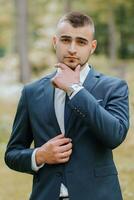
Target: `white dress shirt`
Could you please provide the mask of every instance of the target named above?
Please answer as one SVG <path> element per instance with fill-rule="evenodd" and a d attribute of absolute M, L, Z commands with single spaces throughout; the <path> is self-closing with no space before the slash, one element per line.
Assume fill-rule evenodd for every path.
<path fill-rule="evenodd" d="M 64 115 L 65 99 L 66 93 L 62 90 L 58 88 L 56 88 L 55 91 L 54 102 L 54 106 L 57 119 L 61 132 L 62 133 L 64 134 L 65 133 L 64 120 Z M 89 66 L 88 65 L 87 63 L 83 69 L 81 69 L 80 74 L 80 80 L 81 84 L 83 84 L 90 70 Z M 32 158 L 32 168 L 34 171 L 38 171 L 44 164 L 40 166 L 37 166 L 36 163 L 35 158 L 35 154 L 38 148 L 37 148 L 33 151 Z M 61 196 L 63 197 L 68 196 L 68 191 L 66 187 L 64 186 L 66 185 L 61 184 L 60 195 Z M 72 98 L 84 87 L 82 86 L 81 86 L 69 97 L 70 99 Z"/>

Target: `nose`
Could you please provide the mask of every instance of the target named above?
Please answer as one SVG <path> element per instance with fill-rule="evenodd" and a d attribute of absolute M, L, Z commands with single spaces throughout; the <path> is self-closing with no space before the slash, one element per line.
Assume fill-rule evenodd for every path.
<path fill-rule="evenodd" d="M 75 55 L 77 51 L 76 50 L 76 46 L 75 42 L 72 42 L 69 46 L 68 51 L 69 53 L 74 55 L 74 53 Z"/>

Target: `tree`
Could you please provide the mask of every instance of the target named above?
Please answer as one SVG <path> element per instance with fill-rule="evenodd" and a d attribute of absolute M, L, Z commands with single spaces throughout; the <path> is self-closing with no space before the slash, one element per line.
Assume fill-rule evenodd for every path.
<path fill-rule="evenodd" d="M 108 51 L 111 62 L 111 64 L 113 67 L 116 61 L 117 53 L 117 37 L 116 30 L 115 17 L 113 4 L 110 3 L 112 2 L 109 2 L 108 7 L 108 20 L 107 24 L 108 26 L 108 37 L 109 35 L 108 39 L 109 43 L 108 47 Z"/>
<path fill-rule="evenodd" d="M 71 11 L 72 1 L 73 0 L 63 0 L 64 2 L 64 13 L 70 12 Z"/>
<path fill-rule="evenodd" d="M 97 32 L 97 36 L 99 40 L 100 38 L 100 42 L 103 42 L 103 44 L 101 44 L 100 53 L 107 53 L 111 61 L 111 65 L 114 65 L 116 61 L 118 45 L 119 45 L 117 38 L 118 34 L 117 33 L 116 16 L 116 8 L 121 4 L 126 4 L 128 3 L 124 0 L 89 0 L 91 1 L 85 0 L 84 4 L 85 8 L 85 11 L 90 15 L 95 16 L 95 24 L 99 24 L 96 26 Z M 102 50 L 102 46 L 104 45 L 105 50 L 103 52 Z M 81 7 L 82 9 L 82 5 L 83 1 L 81 1 Z M 99 27 L 99 32 L 98 29 L 98 25 Z"/>
<path fill-rule="evenodd" d="M 27 1 L 28 0 L 15 0 L 16 16 L 16 46 L 18 53 L 19 57 L 20 75 L 20 81 L 23 83 L 25 83 L 29 81 L 31 76 L 31 71 L 28 58 L 28 32 L 27 27 L 28 15 L 27 6 L 28 8 Z"/>

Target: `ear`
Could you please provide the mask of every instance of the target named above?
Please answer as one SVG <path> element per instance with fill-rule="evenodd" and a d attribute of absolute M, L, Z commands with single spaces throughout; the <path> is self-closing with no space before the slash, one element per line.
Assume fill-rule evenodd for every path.
<path fill-rule="evenodd" d="M 97 46 L 97 40 L 93 40 L 91 46 L 91 54 L 93 54 Z"/>
<path fill-rule="evenodd" d="M 52 41 L 54 49 L 56 48 L 57 40 L 56 34 L 55 37 L 54 35 Z"/>

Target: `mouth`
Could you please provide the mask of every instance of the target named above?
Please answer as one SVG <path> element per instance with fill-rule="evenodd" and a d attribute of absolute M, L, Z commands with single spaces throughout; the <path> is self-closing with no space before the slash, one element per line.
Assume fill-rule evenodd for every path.
<path fill-rule="evenodd" d="M 71 56 L 67 56 L 63 58 L 73 60 L 78 60 L 78 58 L 76 57 Z"/>

